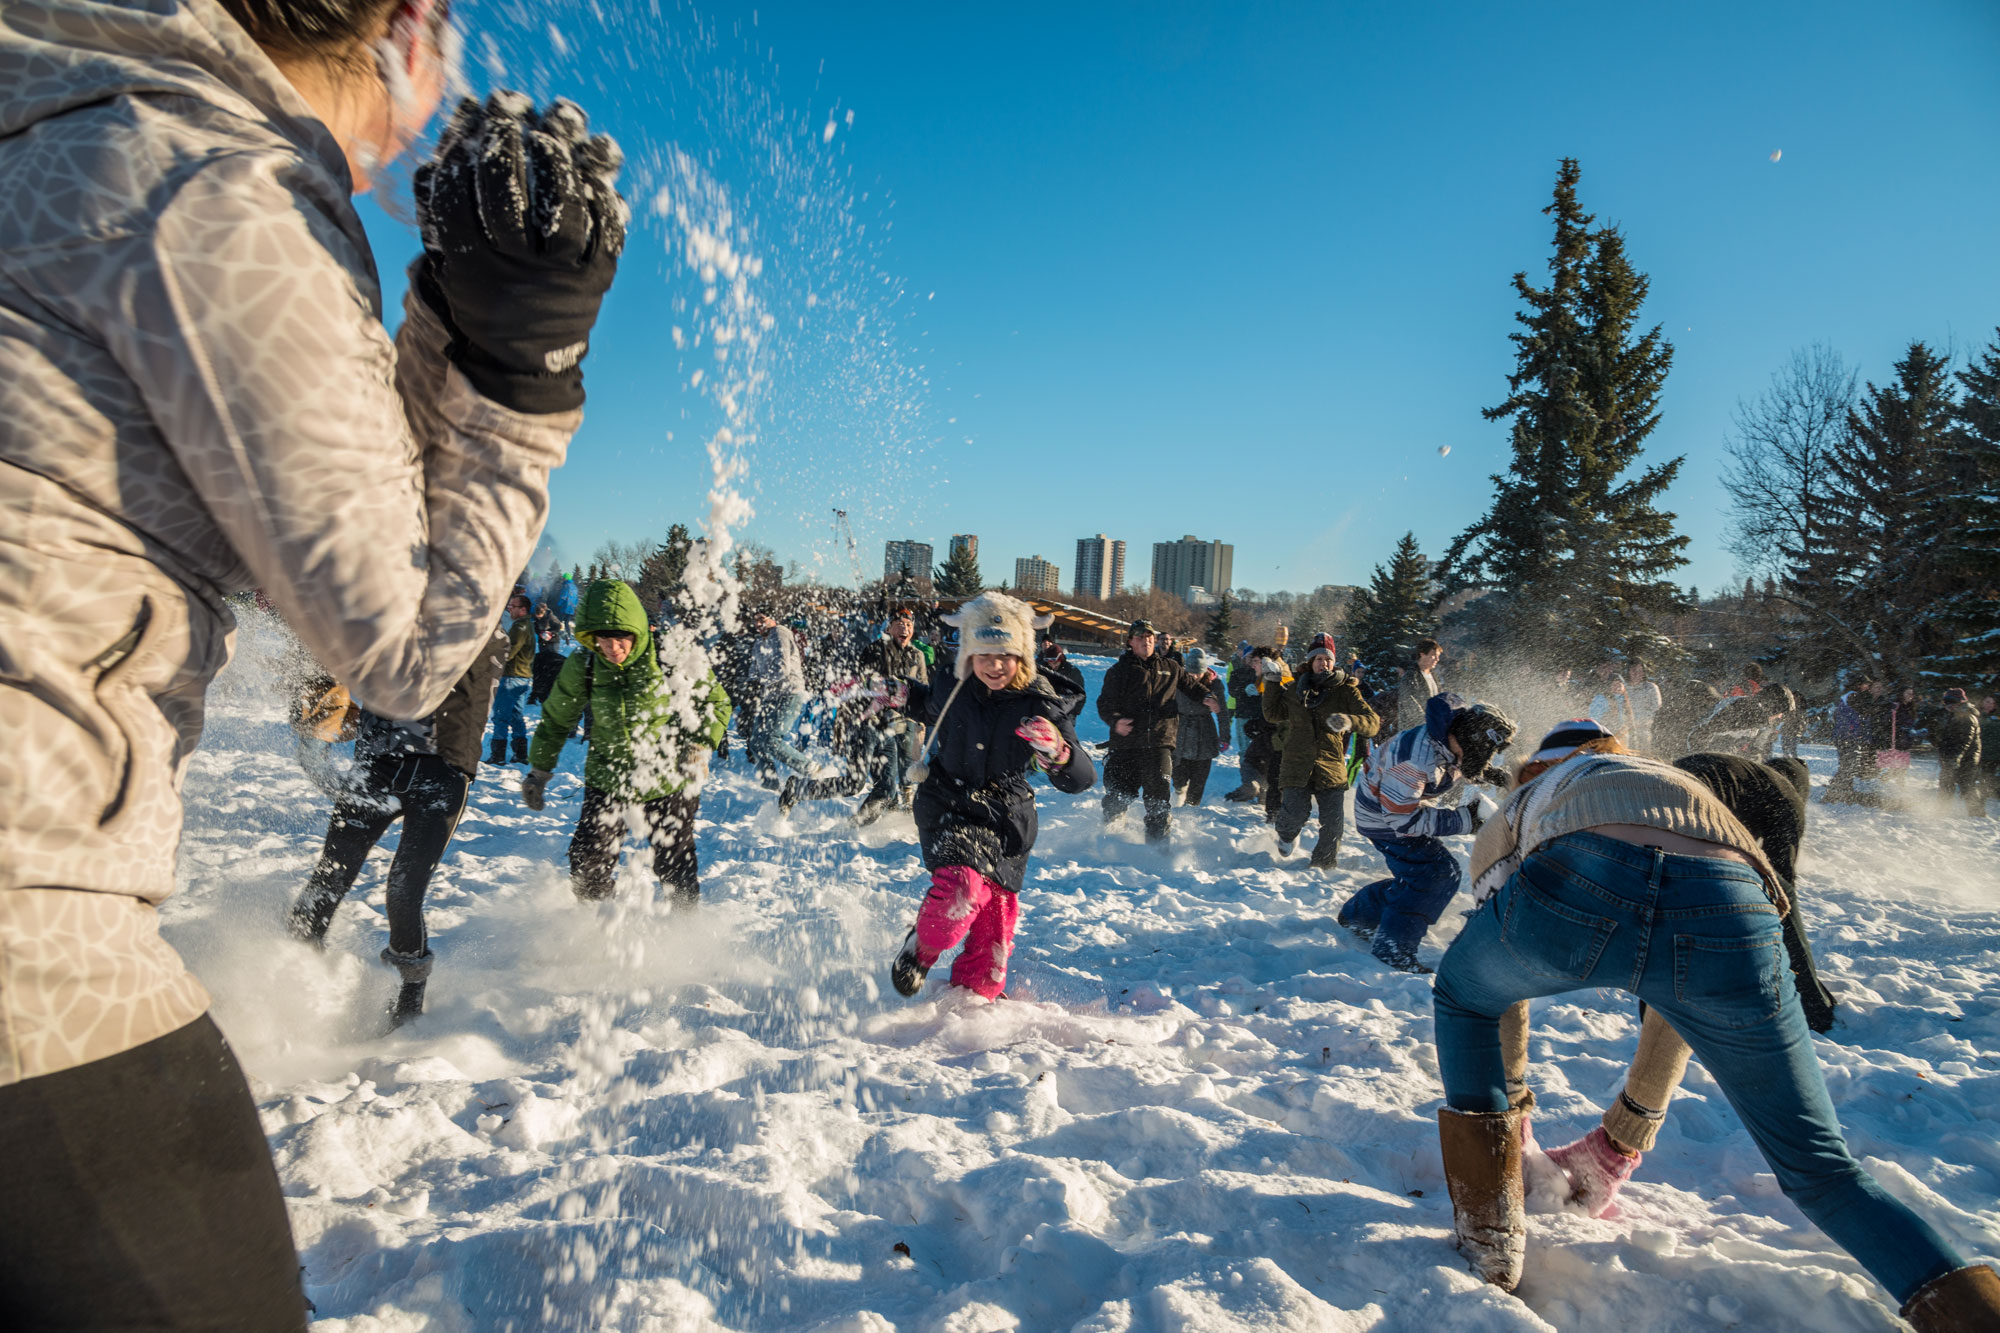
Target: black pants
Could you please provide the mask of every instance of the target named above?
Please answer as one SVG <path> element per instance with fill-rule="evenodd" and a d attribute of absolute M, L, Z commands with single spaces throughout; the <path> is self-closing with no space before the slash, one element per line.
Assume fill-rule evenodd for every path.
<path fill-rule="evenodd" d="M 1143 792 L 1146 835 L 1149 841 L 1163 841 L 1168 835 L 1171 792 L 1171 749 L 1164 747 L 1111 750 L 1104 763 L 1103 776 L 1105 791 L 1101 804 L 1108 822 L 1121 817 L 1133 799 Z"/>
<path fill-rule="evenodd" d="M 278 1180 L 245 1077 L 213 1022 L 206 1016 L 130 1051 L 0 1088 L 0 1145 L 5 1145 L 5 1178 L 0 1187 L 0 1327 L 22 1330 L 172 1329 L 304 1330 L 306 1318 L 297 1257 Z"/>
<path fill-rule="evenodd" d="M 1184 805 L 1201 805 L 1204 796 L 1206 784 L 1212 768 L 1212 760 L 1182 759 L 1175 757 L 1172 767 L 1172 785 Z"/>
<path fill-rule="evenodd" d="M 599 900 L 611 897 L 619 854 L 628 828 L 628 812 L 637 812 L 644 836 L 653 849 L 654 873 L 671 891 L 676 905 L 691 905 L 699 901 L 696 825 L 700 798 L 692 794 L 672 794 L 643 802 L 627 802 L 596 788 L 586 787 L 569 851 L 572 889 L 580 899 Z"/>
<path fill-rule="evenodd" d="M 1274 727 L 1260 720 L 1245 723 L 1245 732 L 1248 742 L 1243 760 L 1245 770 L 1254 770 L 1264 792 L 1277 787 L 1279 758 L 1272 740 Z"/>
<path fill-rule="evenodd" d="M 323 939 L 334 912 L 351 887 L 369 851 L 399 817 L 405 822 L 388 874 L 386 906 L 390 929 L 390 950 L 413 958 L 428 952 L 422 907 L 429 881 L 447 848 L 466 805 L 471 779 L 436 756 L 384 757 L 375 760 L 367 771 L 365 788 L 358 796 L 337 801 L 319 860 L 291 915 L 296 933 L 316 940 Z"/>
<path fill-rule="evenodd" d="M 1973 760 L 1952 765 L 1940 760 L 1940 794 L 1947 802 L 1956 797 L 1964 799 L 1969 814 L 1981 817 L 1985 816 L 1985 798 L 1978 762 Z"/>
<path fill-rule="evenodd" d="M 1310 815 L 1312 805 L 1317 801 L 1320 824 L 1319 836 L 1311 855 L 1311 864 L 1316 868 L 1332 868 L 1335 864 L 1344 829 L 1347 788 L 1323 788 L 1315 791 L 1304 787 L 1284 788 L 1275 822 L 1277 835 L 1284 842 L 1294 842 L 1299 836 Z"/>
<path fill-rule="evenodd" d="M 1866 741 L 1836 740 L 1837 771 L 1825 790 L 1823 798 L 1826 802 L 1875 804 L 1877 800 L 1876 796 L 1857 792 L 1854 786 L 1855 781 L 1870 779 L 1876 775 L 1877 767 L 1874 758 L 1875 747 Z"/>

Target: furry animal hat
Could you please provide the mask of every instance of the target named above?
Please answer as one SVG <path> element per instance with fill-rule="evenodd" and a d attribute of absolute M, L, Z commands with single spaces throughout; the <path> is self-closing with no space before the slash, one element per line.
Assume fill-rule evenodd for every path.
<path fill-rule="evenodd" d="M 1035 632 L 1053 625 L 1053 616 L 1038 616 L 1028 604 L 1002 593 L 986 592 L 961 606 L 957 612 L 942 616 L 941 621 L 959 629 L 960 649 L 956 664 L 956 676 L 962 680 L 971 677 L 971 658 L 976 654 L 1010 654 L 1018 658 L 1032 671 L 1035 660 Z"/>

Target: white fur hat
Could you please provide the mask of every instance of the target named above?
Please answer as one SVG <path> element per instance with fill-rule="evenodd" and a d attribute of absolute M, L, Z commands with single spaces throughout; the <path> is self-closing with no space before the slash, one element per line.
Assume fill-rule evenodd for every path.
<path fill-rule="evenodd" d="M 1036 615 L 1028 604 L 1002 593 L 986 592 L 962 605 L 958 611 L 941 617 L 943 622 L 959 629 L 960 647 L 955 671 L 959 679 L 970 678 L 971 658 L 976 654 L 1012 654 L 1032 669 L 1035 655 L 1035 630 L 1049 628 L 1054 617 Z"/>

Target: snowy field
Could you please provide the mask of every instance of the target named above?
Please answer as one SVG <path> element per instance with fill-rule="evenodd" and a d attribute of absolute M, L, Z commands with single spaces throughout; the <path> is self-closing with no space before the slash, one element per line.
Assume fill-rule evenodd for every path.
<path fill-rule="evenodd" d="M 1476 1281 L 1453 1252 L 1433 1116 L 1438 1103 L 1428 980 L 1386 971 L 1332 925 L 1337 902 L 1381 872 L 1381 858 L 1350 832 L 1334 877 L 1275 862 L 1273 838 L 1247 809 L 1218 800 L 1236 782 L 1233 757 L 1217 768 L 1206 809 L 1177 811 L 1171 852 L 1145 848 L 1136 816 L 1106 833 L 1095 800 L 1042 791 L 1043 828 L 1026 891 L 1008 999 L 991 1005 L 932 987 L 910 1002 L 888 990 L 885 970 L 926 886 L 907 814 L 856 835 L 841 803 L 804 804 L 785 819 L 735 760 L 705 798 L 700 840 L 705 907 L 674 916 L 626 878 L 618 903 L 581 907 L 567 891 L 565 851 L 580 792 L 581 747 L 572 744 L 540 816 L 518 803 L 515 770 L 486 769 L 428 901 L 437 966 L 423 1020 L 387 1036 L 382 879 L 393 834 L 369 862 L 320 955 L 284 936 L 280 917 L 315 859 L 330 802 L 305 780 L 253 650 L 217 684 L 208 737 L 189 774 L 181 894 L 165 907 L 167 932 L 215 994 L 215 1014 L 253 1077 L 321 1327 L 353 1333 L 497 1329 L 1140 1330 L 1881 1330 L 1901 1327 L 1880 1290 L 1785 1200 L 1713 1083 L 1697 1065 L 1616 1221 L 1535 1215 L 1525 1283 L 1512 1297 Z M 1974 1258 L 2000 1254 L 2000 822 L 1815 807 L 1803 865 L 1803 907 L 1842 1021 L 1819 1049 L 1856 1154 Z M 1542 1144 L 1580 1136 L 1618 1088 L 1637 1028 L 1624 997 L 1591 993 L 1536 1005 L 1532 1055 Z M 1432 935 L 1429 962 L 1458 926 L 1455 914 Z M 1823 784 L 1831 754 L 1808 751 Z"/>

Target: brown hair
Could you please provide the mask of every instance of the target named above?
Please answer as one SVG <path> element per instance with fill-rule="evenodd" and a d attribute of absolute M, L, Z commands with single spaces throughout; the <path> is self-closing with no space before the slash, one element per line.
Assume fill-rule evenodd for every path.
<path fill-rule="evenodd" d="M 1514 784 L 1517 788 L 1526 784 L 1569 759 L 1584 754 L 1628 754 L 1632 753 L 1614 736 L 1604 736 L 1584 743 L 1569 754 L 1554 760 L 1529 760 L 1522 765 L 1516 774 Z"/>
<path fill-rule="evenodd" d="M 355 45 L 373 36 L 405 0 L 218 0 L 224 10 L 242 26 L 257 45 L 274 54 L 293 59 L 327 59 L 348 53 Z"/>

